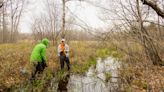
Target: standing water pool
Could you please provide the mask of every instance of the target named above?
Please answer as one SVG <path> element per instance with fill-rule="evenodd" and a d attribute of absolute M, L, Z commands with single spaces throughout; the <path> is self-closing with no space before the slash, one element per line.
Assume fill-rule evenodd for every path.
<path fill-rule="evenodd" d="M 119 83 L 118 70 L 120 67 L 120 63 L 118 61 L 111 57 L 109 57 L 104 60 L 103 60 L 100 58 L 98 58 L 96 66 L 96 68 L 93 66 L 92 65 L 86 73 L 85 76 L 77 75 L 71 75 L 67 86 L 67 91 L 70 92 L 118 92 L 119 90 Z M 108 82 L 106 80 L 106 73 L 110 73 L 110 78 Z"/>

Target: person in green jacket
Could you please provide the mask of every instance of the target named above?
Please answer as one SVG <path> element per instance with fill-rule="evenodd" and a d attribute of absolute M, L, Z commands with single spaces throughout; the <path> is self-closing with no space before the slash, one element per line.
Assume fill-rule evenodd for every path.
<path fill-rule="evenodd" d="M 38 72 L 39 73 L 43 72 L 44 68 L 47 67 L 46 61 L 47 63 L 46 54 L 46 48 L 48 47 L 49 41 L 47 38 L 45 38 L 40 42 L 42 43 L 37 44 L 34 48 L 31 55 L 30 62 L 32 65 L 32 78 L 35 78 L 35 76 Z"/>

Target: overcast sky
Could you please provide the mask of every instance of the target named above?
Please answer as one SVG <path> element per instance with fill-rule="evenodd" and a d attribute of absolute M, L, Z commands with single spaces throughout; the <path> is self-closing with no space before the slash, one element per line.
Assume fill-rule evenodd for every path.
<path fill-rule="evenodd" d="M 70 9 L 70 11 L 71 11 L 76 15 L 82 20 L 90 26 L 94 28 L 99 28 L 105 26 L 104 22 L 102 21 L 98 18 L 99 14 L 99 13 L 95 7 L 91 5 L 87 4 L 89 3 L 70 1 L 72 2 L 68 2 L 67 5 Z M 43 1 L 45 0 L 29 0 L 30 4 L 26 7 L 27 12 L 24 13 L 22 17 L 21 23 L 20 24 L 20 28 L 21 32 L 23 32 L 27 33 L 31 32 L 31 24 L 33 21 L 35 16 L 36 17 L 40 16 L 41 12 L 43 12 L 43 10 L 45 10 L 44 2 Z M 98 1 L 100 0 L 98 0 L 91 0 L 95 2 Z"/>

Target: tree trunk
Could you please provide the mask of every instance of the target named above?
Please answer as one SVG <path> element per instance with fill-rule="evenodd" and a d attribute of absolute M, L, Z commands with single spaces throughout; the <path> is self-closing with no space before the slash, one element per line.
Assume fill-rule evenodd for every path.
<path fill-rule="evenodd" d="M 3 29 L 2 34 L 2 43 L 6 43 L 7 42 L 6 38 L 7 40 L 6 31 L 7 31 L 6 28 L 5 15 L 5 7 L 3 5 L 3 12 L 2 10 L 3 14 L 3 27 L 2 31 Z"/>
<path fill-rule="evenodd" d="M 62 25 L 61 32 L 62 30 L 61 34 L 61 37 L 64 38 L 65 38 L 65 2 L 66 4 L 65 0 L 62 0 L 63 6 L 62 10 L 63 9 L 62 13 L 63 11 L 62 18 Z"/>

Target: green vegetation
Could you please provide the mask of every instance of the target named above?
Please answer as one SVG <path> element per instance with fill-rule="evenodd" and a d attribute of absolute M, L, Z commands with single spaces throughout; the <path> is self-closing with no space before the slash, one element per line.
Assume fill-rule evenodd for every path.
<path fill-rule="evenodd" d="M 148 88 L 148 84 L 144 81 L 140 80 L 134 80 L 133 83 L 133 85 L 136 85 L 141 88 L 146 89 Z"/>
<path fill-rule="evenodd" d="M 97 66 L 96 65 L 96 59 L 94 58 L 90 58 L 86 61 L 88 62 L 86 62 L 82 65 L 76 64 L 72 65 L 71 71 L 76 74 L 84 74 L 88 69 L 91 65 Z"/>
<path fill-rule="evenodd" d="M 97 57 L 105 58 L 109 56 L 111 56 L 115 58 L 122 58 L 124 56 L 119 52 L 118 52 L 116 48 L 100 48 L 102 49 L 98 49 L 96 52 Z"/>
<path fill-rule="evenodd" d="M 64 70 L 60 71 L 57 71 L 56 76 L 57 80 L 61 80 L 64 79 L 66 72 L 65 74 Z"/>
<path fill-rule="evenodd" d="M 35 80 L 32 87 L 34 88 L 32 89 L 36 92 L 39 92 L 44 88 L 45 80 Z"/>
<path fill-rule="evenodd" d="M 124 91 L 122 92 L 132 92 L 132 87 L 129 85 L 124 85 Z"/>
<path fill-rule="evenodd" d="M 111 72 L 106 72 L 105 74 L 106 78 L 106 82 L 108 82 L 112 76 Z"/>

